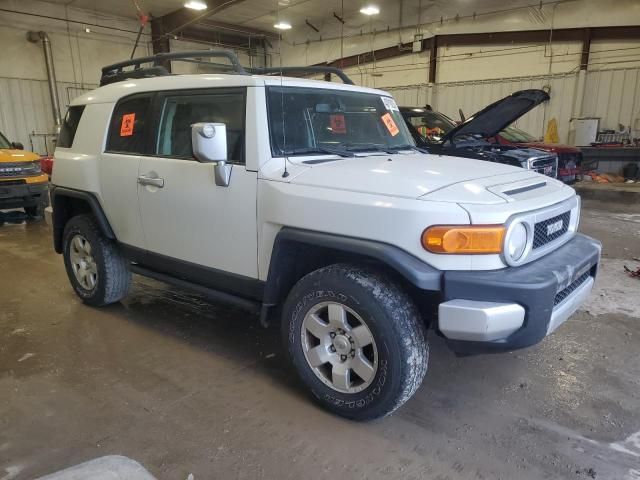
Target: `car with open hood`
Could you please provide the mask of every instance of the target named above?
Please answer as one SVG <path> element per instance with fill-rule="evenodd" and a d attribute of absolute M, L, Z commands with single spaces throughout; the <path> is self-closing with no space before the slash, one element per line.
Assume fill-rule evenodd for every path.
<path fill-rule="evenodd" d="M 72 100 L 63 128 L 67 140 L 56 145 L 52 184 L 54 249 L 62 256 L 71 287 L 84 303 L 98 307 L 120 301 L 128 294 L 133 272 L 248 310 L 247 318 L 280 325 L 284 350 L 303 384 L 321 406 L 346 418 L 364 420 L 388 415 L 409 399 L 422 383 L 428 365 L 428 329 L 434 330 L 456 354 L 503 352 L 534 345 L 558 329 L 585 301 L 595 281 L 601 248 L 598 241 L 578 233 L 581 200 L 570 186 L 530 170 L 446 154 L 427 153 L 414 145 L 394 98 L 386 91 L 356 86 L 340 70 L 301 66 L 296 73 L 339 73 L 345 84 L 282 76 L 292 68 L 244 69 L 231 52 L 210 51 L 163 54 L 104 67 L 101 87 Z M 221 56 L 231 61 L 231 72 L 173 76 L 161 66 L 169 59 L 184 58 L 192 62 L 205 57 Z"/>
<path fill-rule="evenodd" d="M 427 107 L 399 107 L 416 144 L 433 153 L 483 160 L 517 166 L 556 178 L 558 170 L 558 158 L 556 153 L 547 150 L 525 146 L 498 143 L 494 140 L 497 135 L 515 121 L 544 101 L 549 100 L 549 96 L 544 90 L 522 90 L 495 102 L 458 124 L 446 116 Z"/>

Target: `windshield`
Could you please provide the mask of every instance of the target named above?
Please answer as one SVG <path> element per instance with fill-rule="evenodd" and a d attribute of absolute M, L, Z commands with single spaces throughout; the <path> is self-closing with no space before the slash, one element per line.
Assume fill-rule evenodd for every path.
<path fill-rule="evenodd" d="M 538 139 L 527 133 L 515 127 L 508 127 L 500 132 L 500 136 L 509 142 L 514 143 L 525 143 L 538 142 Z"/>
<path fill-rule="evenodd" d="M 414 148 L 414 143 L 405 126 L 395 101 L 391 98 L 373 94 L 341 90 L 295 87 L 269 87 L 267 91 L 272 154 L 276 156 L 328 154 L 352 156 L 355 151 L 379 150 L 390 151 L 401 148 Z"/>
<path fill-rule="evenodd" d="M 440 113 L 420 108 L 402 112 L 404 116 L 423 139 L 429 142 L 439 143 L 444 135 L 457 125 L 452 120 Z"/>
<path fill-rule="evenodd" d="M 10 143 L 4 135 L 0 132 L 0 149 L 7 149 L 11 148 L 11 144 Z"/>

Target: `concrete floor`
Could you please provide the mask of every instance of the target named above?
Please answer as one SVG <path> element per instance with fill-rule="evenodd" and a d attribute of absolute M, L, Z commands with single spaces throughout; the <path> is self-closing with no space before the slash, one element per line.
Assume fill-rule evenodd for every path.
<path fill-rule="evenodd" d="M 640 266 L 640 211 L 632 206 L 585 203 L 581 229 L 604 242 L 602 272 L 590 303 L 543 343 L 527 350 L 492 356 L 457 358 L 432 334 L 430 368 L 421 390 L 392 417 L 370 423 L 352 423 L 326 413 L 311 403 L 284 360 L 276 330 L 266 332 L 248 315 L 136 276 L 131 296 L 123 303 L 99 310 L 81 305 L 68 284 L 61 258 L 52 252 L 50 229 L 42 223 L 23 224 L 15 213 L 0 229 L 0 480 L 33 478 L 104 455 L 123 455 L 138 461 L 159 479 L 232 479 L 368 478 L 489 479 L 640 479 L 640 280 L 625 276 L 622 265 Z"/>

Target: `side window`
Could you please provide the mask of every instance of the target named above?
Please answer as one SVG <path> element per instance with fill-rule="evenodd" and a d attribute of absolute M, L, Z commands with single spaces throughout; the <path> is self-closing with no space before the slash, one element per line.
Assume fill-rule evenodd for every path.
<path fill-rule="evenodd" d="M 145 153 L 146 142 L 147 134 L 146 130 L 149 126 L 150 121 L 149 117 L 152 95 L 145 94 L 126 98 L 118 103 L 115 108 L 111 120 L 106 150 L 111 152 L 141 154 Z"/>
<path fill-rule="evenodd" d="M 71 148 L 83 111 L 84 113 L 85 105 L 80 106 L 71 106 L 67 111 L 57 142 L 57 147 L 67 148 Z"/>
<path fill-rule="evenodd" d="M 156 155 L 186 158 L 193 158 L 191 143 L 191 125 L 200 122 L 225 123 L 227 135 L 227 160 L 236 163 L 244 163 L 245 101 L 245 95 L 243 90 L 236 90 L 215 93 L 197 94 L 168 95 L 164 101 L 160 126 L 156 149 Z"/>

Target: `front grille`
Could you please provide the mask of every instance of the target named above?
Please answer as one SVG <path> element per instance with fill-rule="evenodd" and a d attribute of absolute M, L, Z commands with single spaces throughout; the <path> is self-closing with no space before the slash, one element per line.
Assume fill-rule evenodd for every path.
<path fill-rule="evenodd" d="M 0 163 L 0 178 L 26 176 L 36 175 L 40 174 L 39 162 L 14 162 Z"/>
<path fill-rule="evenodd" d="M 562 214 L 537 223 L 535 224 L 534 231 L 533 249 L 539 248 L 561 237 L 567 233 L 569 226 L 571 214 L 571 210 Z M 561 226 L 559 226 L 559 222 L 563 222 Z"/>
<path fill-rule="evenodd" d="M 578 278 L 568 286 L 556 294 L 554 300 L 554 307 L 558 305 L 563 301 L 570 295 L 591 276 L 590 272 L 586 272 Z"/>
<path fill-rule="evenodd" d="M 557 169 L 558 165 L 557 156 L 553 155 L 554 156 L 545 157 L 537 159 L 531 161 L 530 165 L 530 169 L 535 172 L 555 178 L 557 177 Z"/>
<path fill-rule="evenodd" d="M 0 187 L 10 185 L 19 185 L 24 184 L 27 182 L 23 179 L 20 179 L 16 180 L 0 180 Z"/>

